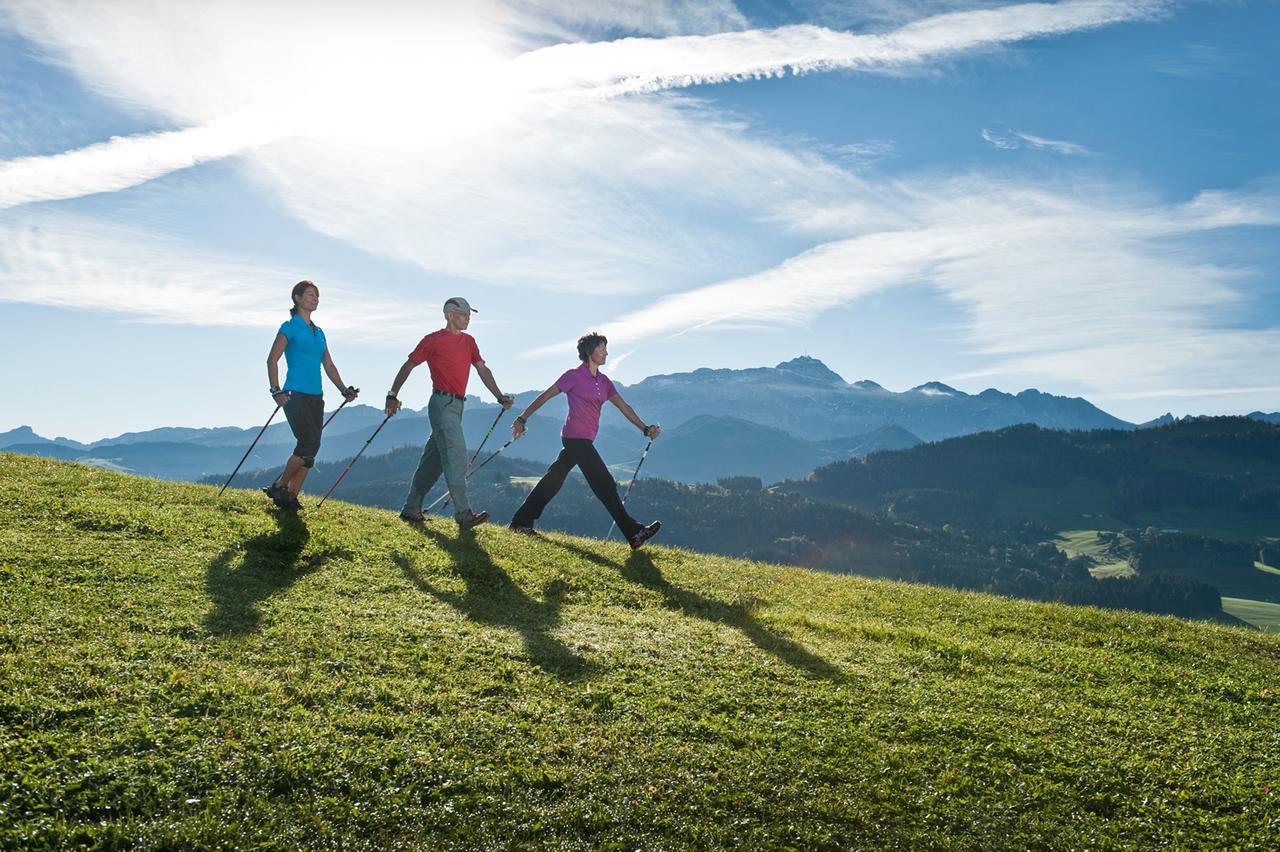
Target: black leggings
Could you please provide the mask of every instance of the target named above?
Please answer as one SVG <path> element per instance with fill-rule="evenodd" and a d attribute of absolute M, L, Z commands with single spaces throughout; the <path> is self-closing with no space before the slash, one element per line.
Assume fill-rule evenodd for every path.
<path fill-rule="evenodd" d="M 559 491 L 568 475 L 575 466 L 580 468 L 592 491 L 609 512 L 625 537 L 629 540 L 643 527 L 626 512 L 618 492 L 616 483 L 592 442 L 586 439 L 562 438 L 563 449 L 518 510 L 512 520 L 512 525 L 532 527 L 550 501 Z"/>

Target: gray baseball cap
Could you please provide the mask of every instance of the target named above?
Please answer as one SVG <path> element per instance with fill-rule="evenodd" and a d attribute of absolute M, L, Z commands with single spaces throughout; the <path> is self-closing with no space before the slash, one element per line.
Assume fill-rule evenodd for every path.
<path fill-rule="evenodd" d="M 447 300 L 444 304 L 443 309 L 444 313 L 449 313 L 453 312 L 464 313 L 479 312 L 470 306 L 469 302 L 465 298 L 459 297 L 454 297 Z"/>

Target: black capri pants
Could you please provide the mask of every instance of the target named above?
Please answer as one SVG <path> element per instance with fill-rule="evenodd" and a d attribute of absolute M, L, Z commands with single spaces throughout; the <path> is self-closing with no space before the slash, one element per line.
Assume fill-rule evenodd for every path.
<path fill-rule="evenodd" d="M 291 391 L 289 399 L 284 408 L 286 418 L 296 439 L 296 445 L 292 453 L 302 459 L 308 468 L 312 467 L 320 446 L 324 412 L 323 396 L 319 394 L 309 394 Z"/>
<path fill-rule="evenodd" d="M 618 492 L 616 483 L 590 439 L 562 438 L 562 451 L 517 511 L 511 523 L 515 525 L 532 527 L 550 501 L 559 491 L 568 475 L 576 465 L 580 468 L 592 491 L 609 512 L 625 537 L 630 540 L 643 527 L 626 512 Z"/>

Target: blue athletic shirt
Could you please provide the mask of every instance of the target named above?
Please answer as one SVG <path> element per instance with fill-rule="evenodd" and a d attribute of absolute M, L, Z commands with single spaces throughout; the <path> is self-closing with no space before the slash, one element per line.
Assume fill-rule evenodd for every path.
<path fill-rule="evenodd" d="M 321 373 L 322 359 L 327 347 L 324 332 L 318 327 L 313 331 L 310 325 L 299 315 L 294 315 L 278 329 L 288 340 L 284 353 L 287 365 L 287 375 L 283 390 L 318 395 L 323 393 Z"/>

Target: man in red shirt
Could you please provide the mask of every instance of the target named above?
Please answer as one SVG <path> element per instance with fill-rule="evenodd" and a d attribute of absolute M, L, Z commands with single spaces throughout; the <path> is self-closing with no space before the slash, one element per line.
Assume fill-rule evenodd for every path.
<path fill-rule="evenodd" d="M 443 472 L 455 510 L 457 522 L 464 530 L 488 521 L 488 512 L 473 513 L 467 499 L 465 476 L 467 467 L 466 448 L 462 427 L 462 416 L 470 370 L 473 365 L 481 380 L 505 411 L 514 403 L 514 396 L 503 394 L 481 356 L 474 338 L 466 333 L 473 310 L 465 298 L 454 297 L 444 303 L 445 328 L 426 335 L 419 343 L 397 373 L 386 399 L 385 412 L 390 417 L 402 407 L 397 395 L 412 370 L 424 362 L 428 364 L 433 387 L 428 409 L 431 432 L 400 515 L 406 521 L 420 523 L 424 520 L 422 505 L 425 496 Z"/>

